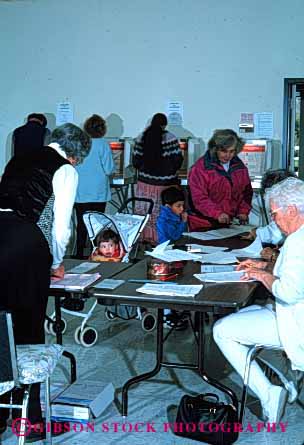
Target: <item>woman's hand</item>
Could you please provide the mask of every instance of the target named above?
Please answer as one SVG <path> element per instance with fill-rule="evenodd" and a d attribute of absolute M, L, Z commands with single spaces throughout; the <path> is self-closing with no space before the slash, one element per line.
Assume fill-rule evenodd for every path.
<path fill-rule="evenodd" d="M 247 224 L 248 222 L 248 215 L 244 214 L 239 214 L 237 217 L 239 221 L 240 224 L 243 225 Z"/>
<path fill-rule="evenodd" d="M 64 266 L 62 263 L 58 268 L 52 269 L 51 270 L 51 277 L 56 279 L 60 279 L 64 278 L 65 271 Z"/>
<path fill-rule="evenodd" d="M 220 214 L 218 218 L 218 222 L 222 224 L 230 224 L 230 218 L 228 214 L 224 213 L 223 213 L 221 214 Z"/>
<path fill-rule="evenodd" d="M 236 266 L 236 270 L 238 271 L 242 270 L 246 270 L 246 271 L 253 268 L 256 269 L 262 270 L 266 269 L 267 265 L 267 262 L 263 261 L 248 259 L 243 261 L 242 261 Z"/>
<path fill-rule="evenodd" d="M 256 229 L 252 229 L 249 233 L 246 234 L 241 236 L 241 239 L 249 240 L 251 241 L 255 240 L 256 236 Z"/>

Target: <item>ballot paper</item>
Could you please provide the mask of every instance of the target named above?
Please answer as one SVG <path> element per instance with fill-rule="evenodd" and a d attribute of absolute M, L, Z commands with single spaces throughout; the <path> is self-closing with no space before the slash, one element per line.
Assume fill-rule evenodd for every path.
<path fill-rule="evenodd" d="M 245 283 L 249 281 L 254 281 L 256 280 L 252 279 L 245 281 L 241 280 L 241 279 L 244 275 L 245 271 L 234 271 L 230 272 L 210 273 L 194 274 L 195 277 L 201 281 L 206 282 L 215 282 L 219 283 L 236 282 L 240 282 Z"/>
<path fill-rule="evenodd" d="M 233 225 L 233 224 L 228 227 L 230 228 L 225 228 L 203 232 L 187 232 L 183 233 L 183 235 L 202 240 L 214 240 L 223 239 L 239 235 L 246 232 L 251 232 L 249 231 L 255 227 L 251 225 Z"/>
<path fill-rule="evenodd" d="M 263 248 L 261 241 L 259 237 L 257 237 L 254 242 L 249 245 L 248 247 L 241 249 L 235 249 L 230 251 L 229 253 L 236 255 L 237 257 L 258 258 L 261 256 L 260 254 Z"/>
<path fill-rule="evenodd" d="M 85 273 L 97 267 L 97 265 L 96 263 L 88 262 L 83 262 L 75 266 L 71 269 L 68 270 L 68 272 L 73 273 Z"/>
<path fill-rule="evenodd" d="M 144 252 L 148 255 L 166 262 L 182 261 L 187 260 L 199 261 L 201 256 L 197 254 L 191 253 L 178 249 L 172 249 L 172 246 L 168 246 L 170 241 L 166 241 L 155 248 L 151 251 Z"/>
<path fill-rule="evenodd" d="M 237 263 L 238 261 L 235 255 L 234 255 L 229 252 L 214 252 L 216 253 L 206 254 L 200 255 L 200 259 L 198 260 L 202 263 L 221 264 L 230 264 Z"/>
<path fill-rule="evenodd" d="M 141 287 L 135 290 L 139 292 L 146 294 L 156 295 L 177 296 L 193 297 L 201 291 L 204 285 L 181 285 L 175 284 L 177 285 L 171 284 L 153 284 L 147 283 Z"/>
<path fill-rule="evenodd" d="M 94 284 L 94 288 L 101 289 L 106 289 L 113 290 L 125 283 L 125 280 L 113 279 L 106 279 L 99 281 L 95 286 Z"/>
<path fill-rule="evenodd" d="M 89 286 L 100 278 L 100 273 L 88 274 L 74 274 L 66 273 L 63 279 L 56 279 L 52 278 L 50 288 L 56 289 L 75 290 L 83 290 Z"/>
<path fill-rule="evenodd" d="M 230 272 L 235 271 L 236 267 L 237 266 L 231 265 L 202 265 L 201 268 L 201 273 L 211 273 L 226 272 Z"/>
<path fill-rule="evenodd" d="M 197 244 L 186 244 L 188 250 L 187 251 L 191 253 L 197 252 L 200 253 L 211 253 L 223 251 L 227 250 L 227 248 L 226 247 L 214 246 L 208 246 Z"/>

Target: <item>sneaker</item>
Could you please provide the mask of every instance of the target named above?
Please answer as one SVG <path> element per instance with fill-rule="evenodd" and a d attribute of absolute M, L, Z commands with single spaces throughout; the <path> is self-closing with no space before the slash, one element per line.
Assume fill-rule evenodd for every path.
<path fill-rule="evenodd" d="M 269 423 L 276 423 L 280 422 L 281 418 L 283 417 L 288 396 L 288 392 L 283 387 L 277 386 L 272 385 L 269 391 L 268 399 L 267 403 L 263 404 L 263 411 L 264 415 Z"/>

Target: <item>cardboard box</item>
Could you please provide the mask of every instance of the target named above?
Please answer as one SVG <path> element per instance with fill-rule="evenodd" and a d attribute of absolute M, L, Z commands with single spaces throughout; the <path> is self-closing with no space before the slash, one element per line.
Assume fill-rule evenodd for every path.
<path fill-rule="evenodd" d="M 114 387 L 112 383 L 107 383 L 95 381 L 78 381 L 78 380 L 60 393 L 52 402 L 52 419 L 54 420 L 82 422 L 88 422 L 92 417 L 96 418 L 100 416 L 103 411 L 114 401 Z"/>

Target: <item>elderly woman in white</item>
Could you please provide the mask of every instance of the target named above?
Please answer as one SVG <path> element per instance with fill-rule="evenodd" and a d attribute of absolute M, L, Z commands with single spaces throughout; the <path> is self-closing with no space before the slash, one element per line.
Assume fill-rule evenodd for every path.
<path fill-rule="evenodd" d="M 266 288 L 274 295 L 274 305 L 261 306 L 253 305 L 219 320 L 214 327 L 214 338 L 217 344 L 227 359 L 240 375 L 244 376 L 245 365 L 248 349 L 248 345 L 259 344 L 263 345 L 282 346 L 290 360 L 294 370 L 304 371 L 304 239 L 304 182 L 295 178 L 288 178 L 271 188 L 267 193 L 272 217 L 279 228 L 287 237 L 276 263 L 272 272 L 267 271 L 267 263 L 260 261 L 246 260 L 239 265 L 238 269 L 245 269 L 245 279 L 254 278 L 263 283 Z M 249 385 L 252 390 L 260 399 L 265 417 L 271 422 L 279 422 L 283 416 L 288 393 L 284 388 L 271 384 L 255 361 L 251 365 Z"/>

